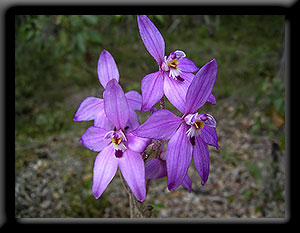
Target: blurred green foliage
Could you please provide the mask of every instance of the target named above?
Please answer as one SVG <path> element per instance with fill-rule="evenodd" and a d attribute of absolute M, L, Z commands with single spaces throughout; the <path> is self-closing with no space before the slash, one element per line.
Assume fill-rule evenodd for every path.
<path fill-rule="evenodd" d="M 121 76 L 120 82 L 126 90 L 132 89 L 139 90 L 142 77 L 148 73 L 157 70 L 155 62 L 145 49 L 140 39 L 135 16 L 129 15 L 97 15 L 18 15 L 15 22 L 15 38 L 16 110 L 16 128 L 30 135 L 40 134 L 43 127 L 43 132 L 54 133 L 69 128 L 74 111 L 66 107 L 63 102 L 66 97 L 89 87 L 99 87 L 96 70 L 98 57 L 103 48 L 109 50 L 113 55 L 118 65 Z M 208 24 L 201 15 L 182 16 L 168 15 L 150 16 L 161 32 L 166 42 L 166 54 L 177 49 L 181 49 L 185 51 L 190 59 L 195 61 L 196 65 L 201 66 L 214 57 L 219 61 L 219 76 L 213 92 L 220 98 L 236 95 L 244 98 L 250 94 L 260 95 L 256 89 L 264 84 L 265 80 L 276 73 L 278 56 L 284 20 L 284 16 L 210 16 L 210 24 L 214 34 L 210 35 Z M 278 82 L 274 82 L 269 97 L 265 100 L 267 105 L 273 104 L 280 113 L 284 113 L 284 87 Z M 261 88 L 261 93 L 267 91 Z"/>

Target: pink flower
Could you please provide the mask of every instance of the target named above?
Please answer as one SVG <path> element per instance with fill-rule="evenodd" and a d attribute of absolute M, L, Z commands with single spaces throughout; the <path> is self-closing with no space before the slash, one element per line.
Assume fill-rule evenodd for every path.
<path fill-rule="evenodd" d="M 194 77 L 193 72 L 199 71 L 194 62 L 188 59 L 183 51 L 177 50 L 170 53 L 168 57 L 165 54 L 165 43 L 163 37 L 159 31 L 147 16 L 143 15 L 139 15 L 137 19 L 140 34 L 145 46 L 149 52 L 157 62 L 159 67 L 159 71 L 147 75 L 142 79 L 141 90 L 143 99 L 141 112 L 145 112 L 148 111 L 165 95 L 168 99 L 179 111 L 183 112 L 184 110 L 185 98 L 187 90 Z M 212 94 L 211 94 L 208 99 L 208 101 L 215 105 L 215 99 Z"/>

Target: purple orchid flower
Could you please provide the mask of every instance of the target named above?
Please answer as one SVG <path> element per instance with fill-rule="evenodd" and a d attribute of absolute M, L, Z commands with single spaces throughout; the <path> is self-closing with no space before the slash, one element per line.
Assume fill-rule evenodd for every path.
<path fill-rule="evenodd" d="M 148 111 L 165 95 L 168 99 L 179 111 L 183 112 L 184 110 L 185 98 L 187 90 L 194 77 L 193 72 L 199 71 L 194 62 L 188 59 L 183 51 L 177 50 L 170 53 L 168 57 L 165 54 L 165 42 L 160 32 L 147 16 L 143 15 L 139 15 L 137 19 L 140 35 L 146 48 L 157 62 L 159 67 L 159 71 L 154 73 L 149 74 L 144 77 L 141 84 L 141 89 L 143 100 L 141 112 L 145 112 Z M 211 94 L 207 100 L 213 104 L 216 104 L 214 96 Z"/>
<path fill-rule="evenodd" d="M 166 160 L 168 180 L 168 186 L 169 190 L 174 190 L 182 183 L 186 175 L 192 159 L 193 158 L 195 166 L 202 180 L 201 184 L 204 185 L 208 179 L 209 171 L 209 155 L 208 144 L 219 148 L 216 130 L 216 121 L 210 114 L 198 114 L 197 110 L 203 106 L 209 97 L 214 85 L 217 75 L 218 68 L 216 60 L 213 59 L 201 68 L 197 73 L 187 91 L 185 101 L 185 107 L 182 118 L 177 116 L 168 110 L 162 109 L 155 111 L 143 124 L 133 131 L 133 134 L 137 136 L 162 140 L 166 140 L 170 139 L 166 153 Z"/>
<path fill-rule="evenodd" d="M 161 151 L 158 157 L 159 158 L 151 158 L 146 161 L 145 166 L 145 179 L 148 180 L 153 179 L 157 179 L 162 178 L 167 176 L 166 157 L 166 152 L 163 152 Z M 190 178 L 187 173 L 182 183 L 183 186 L 189 190 L 189 192 L 191 191 L 191 187 L 192 183 Z"/>
<path fill-rule="evenodd" d="M 73 121 L 87 121 L 94 120 L 94 125 L 102 128 L 109 129 L 113 128 L 112 124 L 107 118 L 104 111 L 104 100 L 100 98 L 92 97 L 88 97 L 83 100 L 74 116 Z M 119 81 L 119 72 L 116 64 L 114 59 L 111 54 L 107 50 L 103 50 L 100 55 L 98 62 L 97 72 L 100 84 L 102 85 L 105 90 L 108 82 L 112 79 Z M 138 92 L 134 91 L 130 91 L 125 94 L 127 101 L 129 105 L 129 118 L 127 126 L 131 129 L 135 129 L 139 124 L 139 120 L 138 116 L 135 111 L 140 111 L 142 104 L 142 96 Z"/>
<path fill-rule="evenodd" d="M 146 193 L 145 186 L 145 175 L 144 162 L 142 156 L 140 155 L 145 149 L 147 147 L 151 140 L 138 137 L 129 132 L 126 128 L 130 115 L 130 110 L 128 102 L 124 93 L 121 87 L 118 83 L 116 79 L 112 79 L 106 83 L 106 88 L 103 95 L 104 99 L 104 110 L 107 118 L 113 126 L 113 130 L 105 128 L 94 126 L 89 127 L 83 135 L 80 140 L 84 146 L 96 152 L 101 152 L 97 156 L 94 164 L 93 173 L 93 181 L 92 192 L 96 199 L 98 199 L 104 191 L 114 176 L 119 166 L 119 168 L 132 192 L 139 202 L 144 202 Z"/>

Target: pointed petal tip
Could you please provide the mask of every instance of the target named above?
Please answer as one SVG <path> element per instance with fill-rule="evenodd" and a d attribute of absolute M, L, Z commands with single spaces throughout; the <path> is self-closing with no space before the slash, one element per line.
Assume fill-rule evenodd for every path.
<path fill-rule="evenodd" d="M 108 51 L 104 49 L 100 54 L 100 55 L 106 53 L 108 53 Z"/>
<path fill-rule="evenodd" d="M 214 58 L 208 63 L 212 63 L 216 65 L 217 67 L 218 65 L 217 60 Z"/>
<path fill-rule="evenodd" d="M 107 86 L 108 88 L 108 85 L 112 86 L 119 85 L 118 81 L 116 79 L 112 79 L 108 81 Z"/>
<path fill-rule="evenodd" d="M 95 198 L 96 199 L 97 199 L 101 196 L 96 192 L 92 191 L 93 195 Z"/>
<path fill-rule="evenodd" d="M 109 80 L 114 79 L 119 80 L 119 71 L 116 63 L 113 57 L 107 50 L 103 50 L 100 54 L 97 65 L 97 72 L 99 81 L 103 88 L 106 88 L 106 86 Z"/>
<path fill-rule="evenodd" d="M 174 183 L 170 183 L 168 184 L 168 188 L 170 191 L 174 191 L 179 185 L 175 186 Z"/>
<path fill-rule="evenodd" d="M 104 55 L 107 56 L 107 55 L 113 58 L 113 57 L 110 52 L 104 49 L 100 54 L 100 57 L 99 58 Z"/>
<path fill-rule="evenodd" d="M 144 202 L 145 201 L 145 197 L 136 197 L 136 199 L 140 202 Z"/>

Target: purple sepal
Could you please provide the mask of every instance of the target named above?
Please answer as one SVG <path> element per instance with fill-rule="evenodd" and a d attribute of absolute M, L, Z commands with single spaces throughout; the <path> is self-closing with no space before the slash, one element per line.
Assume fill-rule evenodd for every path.
<path fill-rule="evenodd" d="M 100 55 L 98 62 L 97 71 L 99 80 L 104 89 L 105 89 L 108 82 L 112 79 L 116 79 L 118 83 L 119 79 L 119 72 L 116 64 L 114 59 L 110 53 L 108 51 L 104 50 L 103 50 Z"/>
<path fill-rule="evenodd" d="M 95 198 L 98 199 L 104 191 L 105 190 L 107 186 L 113 178 L 117 170 L 118 166 L 118 159 L 114 156 L 114 152 L 113 147 L 110 145 L 106 147 L 97 155 L 94 165 L 93 172 L 93 179 L 92 192 Z"/>
<path fill-rule="evenodd" d="M 196 137 L 196 144 L 193 148 L 193 159 L 195 167 L 200 176 L 202 180 L 201 184 L 204 186 L 208 178 L 209 172 L 209 150 L 207 144 L 203 141 L 201 137 L 197 136 L 199 137 Z"/>
<path fill-rule="evenodd" d="M 186 134 L 187 128 L 188 128 L 186 124 L 182 124 L 172 138 L 170 139 L 166 153 L 167 172 L 168 176 L 168 186 L 169 190 L 173 190 L 177 188 L 183 181 L 187 173 L 192 157 L 192 153 L 193 147 L 192 147 L 188 138 Z"/>
<path fill-rule="evenodd" d="M 107 117 L 113 124 L 117 129 L 117 130 L 122 129 L 124 129 L 126 125 L 129 118 L 129 110 L 127 100 L 123 91 L 121 87 L 115 79 L 112 79 L 107 83 L 106 88 L 103 94 L 104 100 L 104 107 L 105 113 Z"/>
<path fill-rule="evenodd" d="M 138 15 L 137 17 L 139 32 L 145 46 L 149 52 L 158 63 L 160 67 L 161 66 L 164 60 L 165 50 L 165 43 L 163 38 L 160 32 L 147 16 L 143 15 Z"/>
<path fill-rule="evenodd" d="M 140 137 L 149 138 L 160 140 L 167 140 L 171 138 L 174 134 L 179 126 L 184 120 L 166 109 L 159 109 L 150 115 L 150 116 L 145 122 L 132 132 L 135 135 Z"/>
<path fill-rule="evenodd" d="M 129 107 L 135 111 L 141 111 L 142 102 L 142 98 L 141 94 L 140 94 L 136 91 L 131 90 L 133 91 L 129 91 L 126 93 L 125 94 Z"/>
<path fill-rule="evenodd" d="M 166 163 L 160 159 L 154 158 L 149 158 L 145 164 L 145 179 L 156 179 L 161 178 L 167 176 Z"/>
<path fill-rule="evenodd" d="M 187 173 L 182 183 L 183 186 L 188 189 L 189 192 L 191 192 L 192 181 L 191 180 L 188 174 Z"/>
<path fill-rule="evenodd" d="M 132 192 L 138 201 L 143 202 L 145 199 L 146 192 L 145 183 L 145 171 L 144 162 L 141 155 L 140 154 L 129 149 L 127 149 L 123 154 L 122 158 L 118 159 L 119 165 L 119 167 L 126 181 Z"/>
<path fill-rule="evenodd" d="M 211 61 L 206 64 L 199 70 L 195 76 L 195 77 L 188 89 L 186 97 L 186 101 L 185 109 L 184 113 L 187 114 L 191 113 L 195 113 L 199 108 L 203 106 L 208 99 L 211 94 L 217 75 L 218 67 L 217 63 L 215 59 L 212 59 Z"/>
<path fill-rule="evenodd" d="M 157 72 L 153 73 L 147 75 L 143 78 L 141 83 L 142 101 L 142 105 L 141 112 L 143 112 L 143 113 L 148 111 L 163 97 L 164 93 L 163 89 L 164 83 L 163 78 L 163 74 L 162 70 Z"/>
<path fill-rule="evenodd" d="M 213 94 L 211 93 L 208 98 L 207 101 L 214 105 L 216 104 L 216 100 Z"/>
<path fill-rule="evenodd" d="M 88 121 L 93 120 L 97 117 L 97 113 L 103 110 L 104 105 L 103 103 L 103 99 L 98 98 L 94 97 L 86 97 L 81 103 L 77 111 L 74 116 L 73 120 L 76 121 Z"/>

